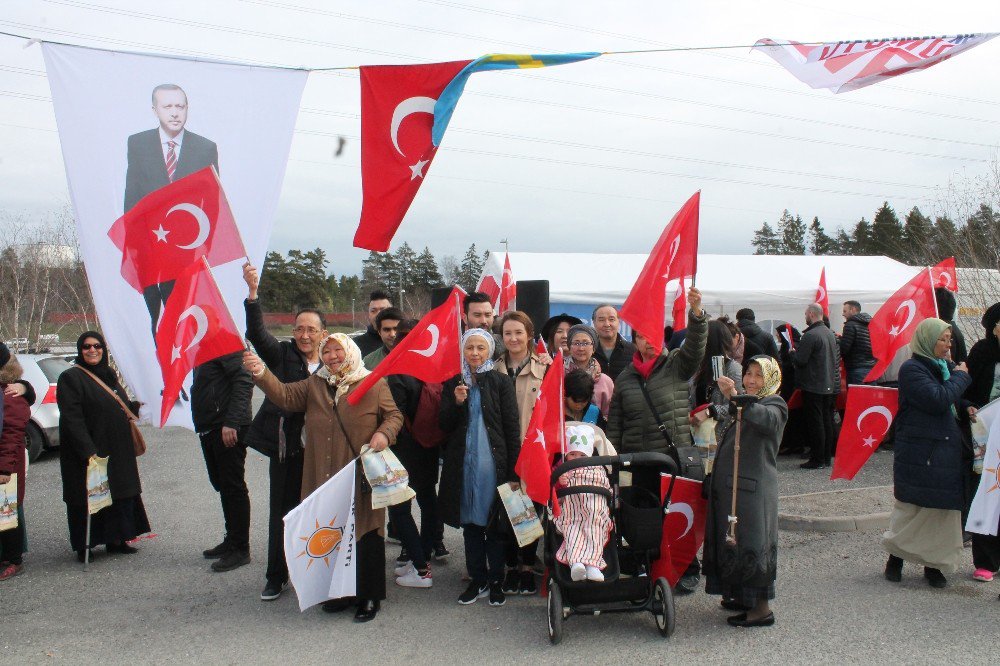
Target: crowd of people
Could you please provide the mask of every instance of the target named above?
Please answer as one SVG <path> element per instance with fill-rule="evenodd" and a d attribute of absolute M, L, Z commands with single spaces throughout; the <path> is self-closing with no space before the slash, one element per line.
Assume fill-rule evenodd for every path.
<path fill-rule="evenodd" d="M 373 510 L 361 474 L 355 487 L 357 596 L 326 601 L 322 609 L 332 613 L 354 608 L 358 623 L 375 619 L 387 592 L 386 536 L 402 544 L 392 570 L 397 586 L 432 588 L 434 564 L 452 556 L 444 542 L 445 525 L 462 530 L 467 584 L 457 602 L 503 605 L 508 594 L 536 595 L 539 542 L 520 547 L 511 537 L 496 486 L 520 487 L 515 465 L 543 380 L 548 372 L 565 373 L 564 414 L 571 444 L 566 458 L 646 452 L 666 453 L 684 477 L 701 481 L 708 504 L 703 558 L 695 558 L 676 584 L 675 594 L 691 594 L 701 587 L 719 597 L 733 627 L 772 626 L 778 553 L 778 452 L 802 453 L 804 469 L 826 468 L 835 454 L 837 397 L 847 383 L 859 384 L 874 365 L 866 315 L 856 301 L 843 304 L 844 332 L 835 335 L 818 303 L 805 307 L 803 331 L 789 323 L 774 334 L 758 325 L 753 310 L 739 309 L 734 320 L 708 317 L 696 288 L 689 290 L 685 329 L 665 331 L 669 346 L 662 350 L 636 331 L 626 340 L 615 306 L 603 303 L 592 311 L 593 327 L 566 313 L 551 317 L 538 332 L 546 351 L 537 348 L 535 325 L 523 311 L 495 314 L 488 296 L 473 292 L 463 299 L 462 372 L 437 386 L 403 374 L 381 379 L 353 405 L 346 398 L 417 324 L 380 292 L 370 295 L 367 330 L 356 336 L 328 332 L 322 311 L 307 308 L 296 314 L 291 340 L 279 340 L 264 326 L 255 267 L 245 265 L 247 339 L 254 349 L 214 359 L 195 368 L 190 405 L 210 484 L 219 496 L 223 519 L 221 542 L 202 553 L 216 573 L 250 564 L 250 498 L 245 479 L 247 447 L 269 457 L 268 540 L 262 601 L 277 600 L 288 584 L 282 517 L 358 455 L 365 446 L 376 452 L 390 446 L 406 469 L 420 510 L 417 520 L 410 502 Z M 971 537 L 975 579 L 990 580 L 1000 567 L 1000 538 L 963 534 L 962 526 L 977 484 L 969 429 L 978 409 L 1000 395 L 1000 303 L 990 307 L 982 321 L 986 333 L 967 356 L 944 291 L 942 318 L 922 321 L 911 344 L 912 358 L 883 380 L 899 387 L 899 408 L 893 435 L 895 507 L 882 543 L 889 555 L 884 577 L 899 582 L 905 561 L 921 565 L 930 586 L 939 587 L 966 562 L 963 545 Z M 135 538 L 149 532 L 131 424 L 140 409 L 117 380 L 103 336 L 90 330 L 79 337 L 75 365 L 59 377 L 60 465 L 71 548 L 82 561 L 98 545 L 116 554 L 136 554 Z M 19 529 L 0 532 L 0 581 L 22 572 L 24 549 L 24 430 L 33 392 L 21 378 L 16 358 L 0 345 L 0 385 L 3 431 L 0 440 L 0 484 L 18 473 Z M 557 556 L 576 580 L 601 581 L 608 515 L 576 499 L 556 525 L 566 538 Z M 108 458 L 108 482 L 114 503 L 87 520 L 86 467 L 95 457 Z M 708 428 L 718 445 L 709 474 L 692 432 Z M 587 474 L 565 474 L 565 484 L 602 485 L 601 468 L 589 466 Z M 659 475 L 635 470 L 630 483 L 659 494 Z M 250 409 L 254 385 L 266 396 L 255 416 Z M 787 402 L 799 391 L 801 407 L 790 410 Z M 740 520 L 732 526 L 733 500 Z"/>

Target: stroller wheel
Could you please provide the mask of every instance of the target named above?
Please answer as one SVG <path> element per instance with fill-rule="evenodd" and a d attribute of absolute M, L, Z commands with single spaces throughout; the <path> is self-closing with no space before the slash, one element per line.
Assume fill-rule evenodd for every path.
<path fill-rule="evenodd" d="M 559 644 L 562 638 L 563 606 L 561 591 L 558 585 L 554 580 L 550 579 L 548 583 L 547 608 L 548 622 L 548 633 L 550 641 L 553 645 Z"/>
<path fill-rule="evenodd" d="M 658 630 L 664 638 L 668 638 L 674 633 L 676 613 L 673 594 L 666 580 L 661 577 L 656 580 L 653 592 L 652 610 Z"/>

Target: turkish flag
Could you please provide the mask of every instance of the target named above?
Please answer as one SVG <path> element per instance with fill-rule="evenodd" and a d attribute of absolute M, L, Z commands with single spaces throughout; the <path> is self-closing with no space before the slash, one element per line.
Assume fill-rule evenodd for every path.
<path fill-rule="evenodd" d="M 697 261 L 700 191 L 694 194 L 675 215 L 660 236 L 633 287 L 619 312 L 619 316 L 651 343 L 655 349 L 662 349 L 664 340 L 666 285 L 671 280 L 689 278 L 696 274 Z"/>
<path fill-rule="evenodd" d="M 687 323 L 687 312 L 688 308 L 684 280 L 678 281 L 678 283 L 673 302 L 672 313 L 672 325 L 674 332 L 686 329 Z"/>
<path fill-rule="evenodd" d="M 830 312 L 829 303 L 825 273 L 825 267 L 822 268 L 820 278 L 815 297 L 815 302 L 821 306 L 825 316 L 829 317 Z"/>
<path fill-rule="evenodd" d="M 565 422 L 563 406 L 564 378 L 562 353 L 560 350 L 542 381 L 515 467 L 515 472 L 520 479 L 526 493 L 535 503 L 546 504 L 550 494 L 550 479 L 552 471 L 552 462 L 556 454 L 563 451 L 563 441 L 565 437 Z"/>
<path fill-rule="evenodd" d="M 509 252 L 505 256 L 504 268 L 502 276 L 499 299 L 497 309 L 497 314 L 502 315 L 509 311 L 514 309 L 516 297 L 516 283 L 513 277 L 510 261 Z"/>
<path fill-rule="evenodd" d="M 839 437 L 837 443 L 831 479 L 853 479 L 874 452 L 889 429 L 898 409 L 898 389 L 863 385 L 850 385 L 847 394 L 847 402 Z"/>
<path fill-rule="evenodd" d="M 350 404 L 356 405 L 363 395 L 381 378 L 388 375 L 403 374 L 415 377 L 427 383 L 441 383 L 461 372 L 461 321 L 462 301 L 465 291 L 454 286 L 446 301 L 426 314 L 402 341 L 398 343 L 378 365 L 347 398 Z"/>
<path fill-rule="evenodd" d="M 865 378 L 866 382 L 874 381 L 881 376 L 892 362 L 899 349 L 909 343 L 918 324 L 925 319 L 937 317 L 937 307 L 929 269 L 924 269 L 892 295 L 875 314 L 869 325 L 872 353 L 878 361 Z"/>
<path fill-rule="evenodd" d="M 112 241 L 122 252 L 121 276 L 137 291 L 142 292 L 146 287 L 176 279 L 184 268 L 204 257 L 212 267 L 246 257 L 246 252 L 232 212 L 214 167 L 209 166 L 163 187 L 147 195 L 113 224 L 108 233 Z"/>
<path fill-rule="evenodd" d="M 702 498 L 702 482 L 678 477 L 674 486 L 667 514 L 664 518 L 662 539 L 659 559 L 652 563 L 652 578 L 665 577 L 672 588 L 677 583 L 695 557 L 704 542 L 707 505 L 707 501 Z M 665 499 L 671 476 L 666 474 L 661 474 L 661 500 Z"/>
<path fill-rule="evenodd" d="M 354 246 L 382 252 L 388 250 L 391 241 L 425 177 L 437 149 L 432 143 L 431 134 L 434 117 L 434 106 L 440 93 L 471 60 L 454 62 L 396 66 L 362 66 L 360 70 L 363 204 L 360 223 L 354 238 Z"/>
<path fill-rule="evenodd" d="M 164 383 L 161 405 L 161 429 L 175 403 L 184 380 L 193 368 L 216 358 L 244 349 L 244 343 L 214 279 L 205 256 L 183 268 L 177 276 L 174 288 L 166 303 L 156 334 L 157 357 Z"/>
<path fill-rule="evenodd" d="M 958 284 L 955 257 L 950 257 L 931 268 L 932 280 L 935 287 L 943 287 L 953 292 L 958 292 Z"/>

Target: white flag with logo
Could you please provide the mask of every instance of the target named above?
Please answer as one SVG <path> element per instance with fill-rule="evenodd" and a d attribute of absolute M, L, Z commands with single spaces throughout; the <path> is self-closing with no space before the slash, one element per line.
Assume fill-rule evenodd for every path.
<path fill-rule="evenodd" d="M 84 263 L 102 329 L 123 376 L 141 403 L 144 420 L 161 414 L 162 377 L 155 350 L 155 332 L 177 276 L 167 271 L 150 282 L 129 283 L 126 261 L 137 246 L 119 249 L 108 233 L 125 212 L 146 210 L 141 201 L 211 166 L 218 172 L 219 182 L 250 261 L 261 267 L 269 241 L 307 72 L 43 43 L 43 53 Z M 242 255 L 218 255 L 217 221 L 203 199 L 193 199 L 125 224 L 128 241 L 144 242 L 149 252 L 137 255 L 145 268 L 158 262 L 181 270 L 186 264 L 164 258 L 187 254 L 191 264 L 204 255 L 239 330 L 244 329 Z M 171 411 L 166 424 L 193 428 L 188 398 L 190 379 L 185 379 L 182 397 Z"/>
<path fill-rule="evenodd" d="M 998 532 L 998 522 L 1000 522 L 1000 417 L 995 409 L 984 408 L 978 415 L 979 419 L 991 420 L 985 455 L 983 459 L 983 470 L 977 492 L 971 505 L 965 530 L 979 534 L 996 536 Z"/>
<path fill-rule="evenodd" d="M 329 599 L 354 596 L 356 592 L 356 544 L 354 502 L 356 464 L 352 461 L 310 495 L 284 517 L 284 551 L 290 580 L 295 589 L 301 611 Z"/>

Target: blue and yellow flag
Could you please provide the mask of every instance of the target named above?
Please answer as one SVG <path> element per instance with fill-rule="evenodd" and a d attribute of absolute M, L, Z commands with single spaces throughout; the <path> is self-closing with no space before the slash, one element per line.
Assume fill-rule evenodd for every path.
<path fill-rule="evenodd" d="M 577 62 L 594 58 L 602 54 L 598 52 L 538 55 L 528 54 L 490 54 L 478 58 L 462 69 L 440 94 L 434 108 L 434 120 L 432 134 L 433 146 L 439 146 L 461 94 L 470 75 L 477 72 L 494 70 L 538 68 Z"/>

